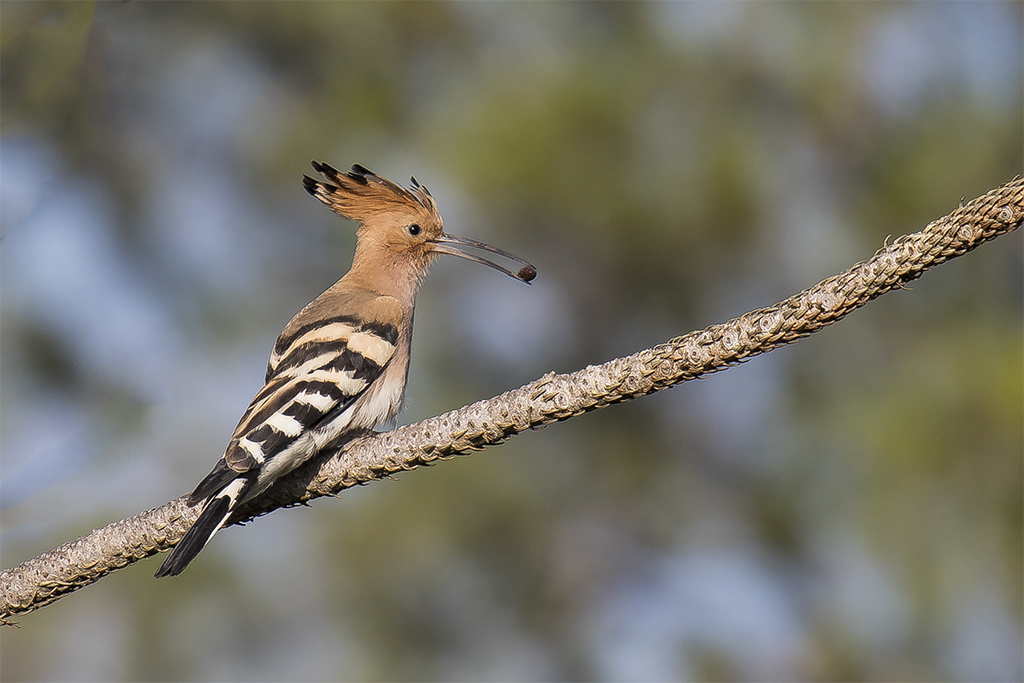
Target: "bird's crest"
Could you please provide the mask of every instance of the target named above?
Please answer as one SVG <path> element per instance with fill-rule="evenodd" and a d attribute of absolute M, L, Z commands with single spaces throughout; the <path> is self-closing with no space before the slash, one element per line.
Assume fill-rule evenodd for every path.
<path fill-rule="evenodd" d="M 321 201 L 335 212 L 345 217 L 362 222 L 370 218 L 405 208 L 426 212 L 434 217 L 438 215 L 436 204 L 428 189 L 417 182 L 415 178 L 411 178 L 412 189 L 408 189 L 376 174 L 359 164 L 354 164 L 349 172 L 343 173 L 326 163 L 312 161 L 312 167 L 328 182 L 322 182 L 308 176 L 303 175 L 303 184 L 307 192 Z"/>

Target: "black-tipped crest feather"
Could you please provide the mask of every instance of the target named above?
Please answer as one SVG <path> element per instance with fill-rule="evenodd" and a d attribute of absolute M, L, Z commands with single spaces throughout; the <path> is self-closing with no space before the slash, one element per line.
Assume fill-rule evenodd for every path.
<path fill-rule="evenodd" d="M 376 174 L 360 164 L 357 163 L 352 165 L 350 172 L 348 175 L 362 184 L 366 184 L 368 176 L 375 179 L 380 179 Z"/>
<path fill-rule="evenodd" d="M 303 176 L 303 185 L 307 192 L 321 201 L 338 214 L 359 221 L 393 210 L 396 206 L 412 206 L 427 212 L 433 217 L 440 221 L 436 205 L 429 190 L 413 179 L 413 189 L 408 189 L 376 174 L 360 164 L 353 164 L 349 172 L 343 174 L 331 165 L 313 160 L 310 165 L 323 177 L 326 182 Z"/>
<path fill-rule="evenodd" d="M 307 193 L 316 198 L 318 189 L 322 188 L 327 189 L 327 187 L 318 181 L 304 174 L 303 177 L 303 186 Z"/>

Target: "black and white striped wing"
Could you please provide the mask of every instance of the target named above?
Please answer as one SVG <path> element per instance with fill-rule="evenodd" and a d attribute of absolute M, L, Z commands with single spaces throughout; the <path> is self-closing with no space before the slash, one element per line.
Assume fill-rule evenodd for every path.
<path fill-rule="evenodd" d="M 346 431 L 356 418 L 356 403 L 380 377 L 395 353 L 398 337 L 397 326 L 363 322 L 353 317 L 336 317 L 285 331 L 277 341 L 269 364 L 266 384 L 253 400 L 241 419 L 225 454 L 214 469 L 203 479 L 189 497 L 190 504 L 207 501 L 199 517 L 157 570 L 156 577 L 180 574 L 226 522 L 238 505 L 266 488 L 278 478 L 303 463 Z"/>
<path fill-rule="evenodd" d="M 242 496 L 247 497 L 255 494 L 332 442 L 352 424 L 352 406 L 380 376 L 395 352 L 398 335 L 397 326 L 362 322 L 352 316 L 339 316 L 287 331 L 277 340 L 268 367 L 266 384 L 254 398 L 239 422 L 222 460 L 224 467 L 216 468 L 192 493 L 191 500 L 197 502 L 217 492 L 232 479 L 248 472 L 258 473 Z"/>

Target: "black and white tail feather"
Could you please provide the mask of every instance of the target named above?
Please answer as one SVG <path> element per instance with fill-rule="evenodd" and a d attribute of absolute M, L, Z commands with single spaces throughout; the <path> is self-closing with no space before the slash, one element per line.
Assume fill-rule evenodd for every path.
<path fill-rule="evenodd" d="M 224 524 L 243 499 L 246 489 L 251 487 L 255 476 L 240 476 L 235 473 L 230 481 L 216 492 L 216 496 L 210 497 L 199 517 L 161 565 L 155 574 L 156 578 L 179 575 L 205 546 Z M 204 500 L 203 496 L 196 496 L 199 488 L 189 496 L 189 505 L 195 505 Z M 203 483 L 220 473 L 216 469 Z"/>

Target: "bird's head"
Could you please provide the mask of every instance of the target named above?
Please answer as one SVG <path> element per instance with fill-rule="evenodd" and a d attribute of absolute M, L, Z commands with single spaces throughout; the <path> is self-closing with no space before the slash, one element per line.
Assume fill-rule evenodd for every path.
<path fill-rule="evenodd" d="M 326 182 L 303 175 L 303 183 L 306 190 L 338 214 L 359 222 L 357 253 L 353 268 L 394 270 L 400 268 L 419 281 L 437 253 L 451 254 L 489 266 L 528 284 L 536 276 L 536 269 L 525 261 L 509 253 L 477 241 L 444 233 L 442 218 L 428 189 L 412 178 L 412 188 L 406 188 L 377 175 L 359 164 L 353 165 L 349 172 L 343 173 L 327 164 L 314 161 L 312 165 Z M 524 264 L 515 274 L 506 268 L 466 250 L 468 248 L 482 250 Z"/>

